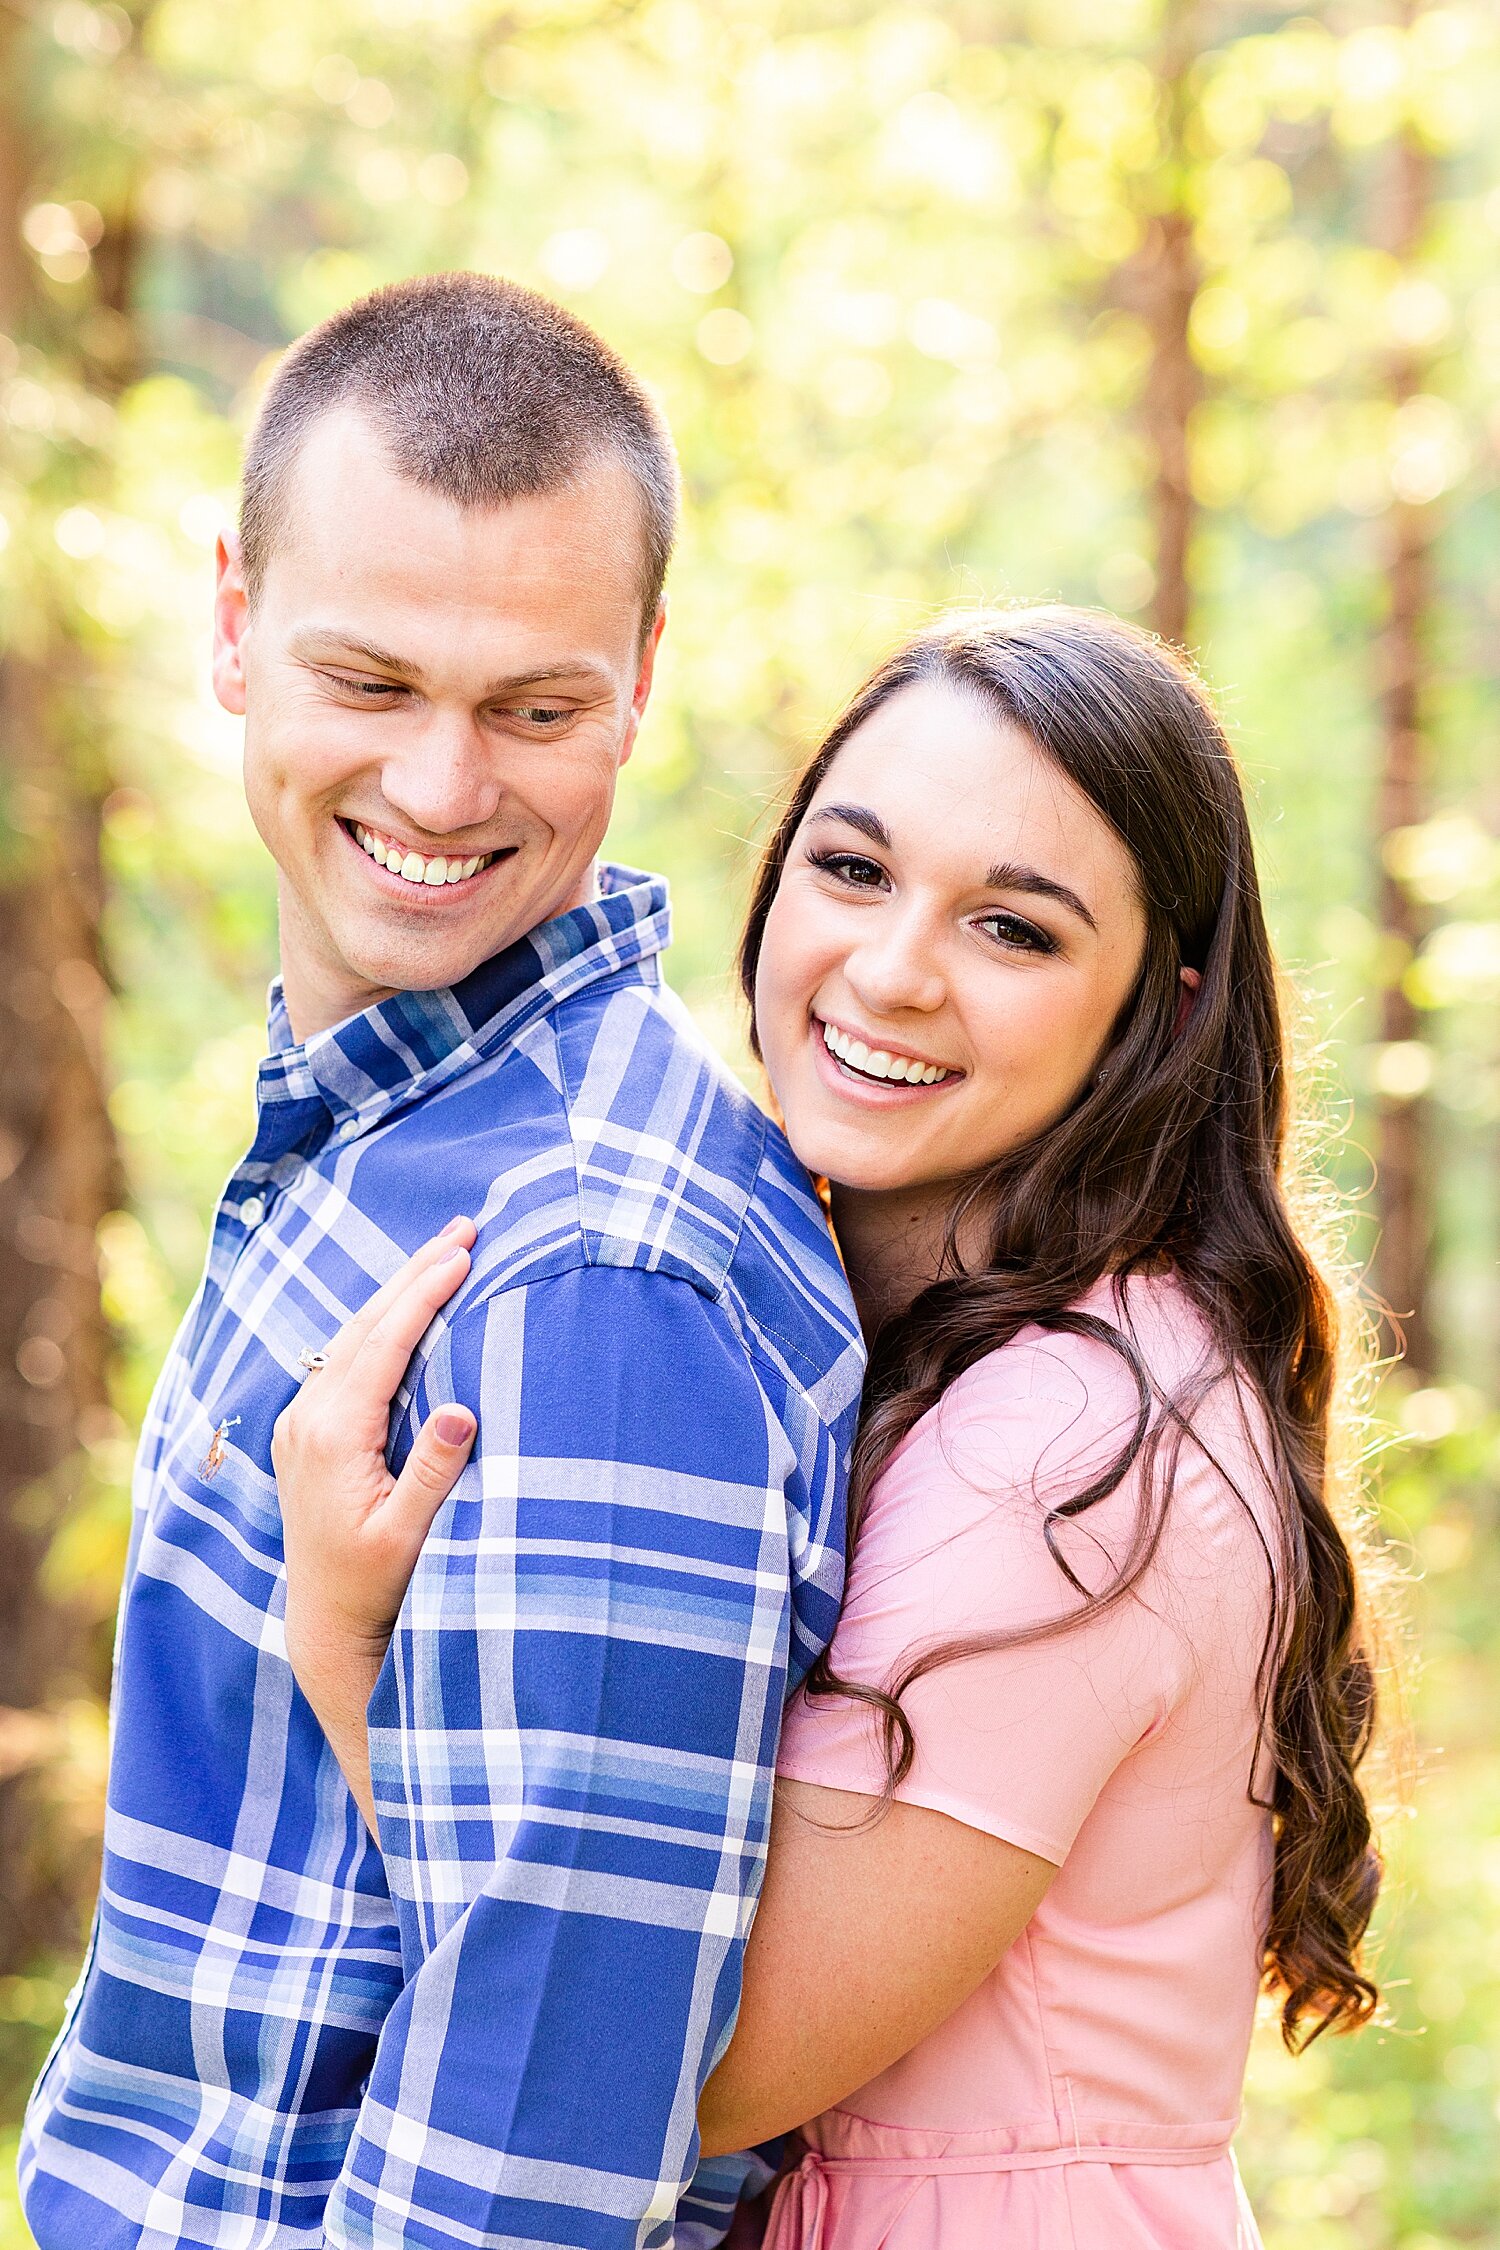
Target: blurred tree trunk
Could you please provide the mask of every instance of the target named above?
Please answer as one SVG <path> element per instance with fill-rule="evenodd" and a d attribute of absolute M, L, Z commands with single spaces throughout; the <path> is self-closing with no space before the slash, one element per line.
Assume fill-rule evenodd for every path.
<path fill-rule="evenodd" d="M 1426 637 L 1431 601 L 1432 506 L 1397 497 L 1387 518 L 1387 617 L 1378 652 L 1384 740 L 1376 809 L 1379 840 L 1428 817 L 1428 760 L 1424 732 Z M 1376 1152 L 1379 1241 L 1375 1262 L 1376 1290 L 1391 1324 L 1385 1345 L 1392 1350 L 1404 1339 L 1405 1364 L 1418 1377 L 1431 1378 L 1437 1366 L 1430 1314 L 1433 1242 L 1431 1112 L 1423 1092 L 1401 1092 L 1402 1071 L 1387 1069 L 1377 1113 Z M 1422 1041 L 1424 1026 L 1403 979 L 1427 932 L 1427 917 L 1409 888 L 1395 878 L 1382 857 L 1378 908 L 1385 968 L 1381 1002 L 1381 1036 L 1385 1051 Z M 1386 206 L 1378 233 L 1404 267 L 1413 266 L 1426 234 L 1432 194 L 1432 158 L 1409 122 L 1394 142 L 1385 185 Z M 1398 413 L 1424 386 L 1419 351 L 1399 344 L 1389 357 L 1388 394 Z M 1412 0 L 1403 0 L 1402 22 L 1409 27 L 1417 11 Z"/>
<path fill-rule="evenodd" d="M 107 1428 L 106 1377 L 109 1340 L 99 1301 L 96 1228 L 121 1197 L 115 1146 L 105 1100 L 100 1051 L 106 990 L 100 962 L 100 720 L 59 599 L 39 572 L 0 656 L 0 1184 L 0 1973 L 13 1972 L 74 1937 L 80 1871 L 56 1864 L 45 1817 L 45 1767 L 56 1737 L 48 1708 L 75 1683 L 83 1658 L 75 1624 L 48 1602 L 42 1570 L 48 1545 L 79 1484 L 80 1441 Z M 16 342 L 52 355 L 60 341 L 22 241 L 21 223 L 33 190 L 36 158 L 27 105 L 30 27 L 17 11 L 0 10 L 0 329 Z"/>
<path fill-rule="evenodd" d="M 1190 458 L 1190 423 L 1201 393 L 1200 375 L 1190 348 L 1189 323 L 1201 280 L 1187 190 L 1190 160 L 1186 143 L 1191 96 L 1189 75 L 1199 53 L 1199 0 L 1165 0 L 1157 65 L 1164 156 L 1156 177 L 1158 201 L 1147 217 L 1145 242 L 1135 256 L 1135 293 L 1150 335 L 1150 356 L 1140 410 L 1150 455 L 1155 584 L 1148 617 L 1153 629 L 1172 644 L 1187 644 L 1192 608 L 1190 553 L 1195 517 Z"/>

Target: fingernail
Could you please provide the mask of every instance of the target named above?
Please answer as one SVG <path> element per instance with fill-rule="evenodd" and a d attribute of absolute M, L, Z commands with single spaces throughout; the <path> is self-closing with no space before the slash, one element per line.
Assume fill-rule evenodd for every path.
<path fill-rule="evenodd" d="M 437 1436 L 446 1444 L 456 1446 L 466 1443 L 474 1428 L 472 1417 L 465 1411 L 453 1408 L 446 1408 L 439 1411 L 436 1417 Z"/>
<path fill-rule="evenodd" d="M 469 1223 L 465 1217 L 461 1215 L 450 1220 L 442 1230 L 438 1238 L 440 1240 L 454 1234 L 463 1228 Z"/>

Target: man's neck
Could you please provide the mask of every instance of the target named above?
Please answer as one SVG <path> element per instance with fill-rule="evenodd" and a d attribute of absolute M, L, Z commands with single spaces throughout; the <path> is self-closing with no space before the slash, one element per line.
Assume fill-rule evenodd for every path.
<path fill-rule="evenodd" d="M 284 880 L 278 886 L 280 969 L 283 999 L 294 1041 L 300 1044 L 393 996 L 396 988 L 372 984 L 358 977 L 346 964 L 327 956 Z"/>

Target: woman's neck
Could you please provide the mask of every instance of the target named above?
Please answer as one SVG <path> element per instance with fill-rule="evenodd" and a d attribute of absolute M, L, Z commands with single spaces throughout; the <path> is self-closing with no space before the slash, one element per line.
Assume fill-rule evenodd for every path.
<path fill-rule="evenodd" d="M 833 1222 L 863 1330 L 868 1338 L 888 1319 L 900 1313 L 944 1270 L 948 1230 L 954 1206 L 951 1186 L 897 1191 L 858 1190 L 832 1183 L 830 1193 Z"/>

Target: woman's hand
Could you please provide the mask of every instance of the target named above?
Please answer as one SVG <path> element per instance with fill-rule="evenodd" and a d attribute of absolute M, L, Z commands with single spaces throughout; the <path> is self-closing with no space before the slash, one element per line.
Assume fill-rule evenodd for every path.
<path fill-rule="evenodd" d="M 271 1450 L 282 1510 L 287 1571 L 286 1644 L 294 1674 L 330 1741 L 370 1828 L 378 1834 L 370 1781 L 365 1714 L 411 1574 L 431 1523 L 467 1460 L 475 1432 L 475 1416 L 463 1406 L 440 1407 L 421 1428 L 399 1477 L 393 1479 L 385 1461 L 391 1403 L 421 1336 L 466 1276 L 477 1229 L 462 1217 L 427 1244 L 340 1330 L 274 1427 Z"/>

